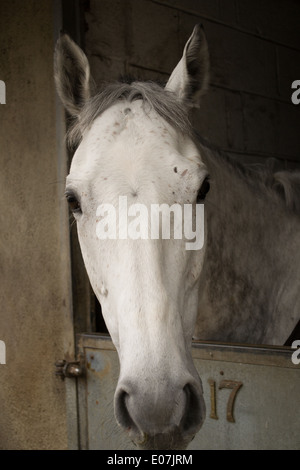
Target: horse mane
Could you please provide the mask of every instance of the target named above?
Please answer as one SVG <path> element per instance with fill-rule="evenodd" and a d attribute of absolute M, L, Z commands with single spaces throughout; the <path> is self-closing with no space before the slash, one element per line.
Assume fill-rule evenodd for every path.
<path fill-rule="evenodd" d="M 255 183 L 261 182 L 262 185 L 273 198 L 277 198 L 280 202 L 283 202 L 287 210 L 300 216 L 300 171 L 295 171 L 285 170 L 275 171 L 273 167 L 274 165 L 274 159 L 271 158 L 267 160 L 265 164 L 240 164 L 239 167 L 240 172 L 243 176 L 247 176 Z"/>
<path fill-rule="evenodd" d="M 197 131 L 195 134 L 196 138 L 204 149 L 209 151 L 208 159 L 213 158 L 216 165 L 225 166 L 230 170 L 234 171 L 246 184 L 251 186 L 254 192 L 263 191 L 270 194 L 274 198 L 285 205 L 288 211 L 300 216 L 300 171 L 296 170 L 279 170 L 280 163 L 277 159 L 271 158 L 267 159 L 265 163 L 246 163 L 238 161 L 237 159 L 215 146 L 202 137 Z"/>
<path fill-rule="evenodd" d="M 96 118 L 113 105 L 120 101 L 131 103 L 137 100 L 142 100 L 146 111 L 152 109 L 175 129 L 183 134 L 192 135 L 192 127 L 189 119 L 187 107 L 182 105 L 174 93 L 166 90 L 160 85 L 154 82 L 141 82 L 135 81 L 131 83 L 114 82 L 106 85 L 99 93 L 87 100 L 80 113 L 69 129 L 67 139 L 70 146 L 77 146 L 80 142 L 84 134 L 92 124 Z"/>
<path fill-rule="evenodd" d="M 288 208 L 296 213 L 300 216 L 300 172 L 284 171 L 280 171 L 273 174 L 274 181 L 273 186 L 276 191 L 281 193 L 285 201 Z"/>

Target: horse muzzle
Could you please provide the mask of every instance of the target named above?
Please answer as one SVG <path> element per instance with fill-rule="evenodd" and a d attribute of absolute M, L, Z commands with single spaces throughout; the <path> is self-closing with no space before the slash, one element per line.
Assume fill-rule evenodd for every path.
<path fill-rule="evenodd" d="M 162 385 L 159 380 L 151 383 L 146 388 L 129 381 L 121 381 L 118 385 L 115 395 L 115 414 L 117 422 L 126 431 L 133 442 L 141 449 L 174 450 L 185 449 L 189 443 L 202 426 L 205 416 L 205 407 L 201 384 L 191 376 L 184 386 L 166 384 L 166 379 Z"/>

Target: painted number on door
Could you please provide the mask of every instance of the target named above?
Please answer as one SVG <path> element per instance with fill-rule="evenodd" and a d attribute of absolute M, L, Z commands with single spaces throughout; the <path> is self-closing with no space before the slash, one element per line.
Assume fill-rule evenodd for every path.
<path fill-rule="evenodd" d="M 233 416 L 234 405 L 238 391 L 242 387 L 243 383 L 238 381 L 228 380 L 221 380 L 218 387 L 219 390 L 226 389 L 231 389 L 228 400 L 227 404 L 226 417 L 227 421 L 231 422 L 235 422 L 234 415 Z M 208 381 L 210 388 L 210 406 L 211 404 L 210 413 L 210 418 L 214 419 L 218 419 L 217 409 L 216 388 L 216 383 L 213 379 L 209 379 Z"/>

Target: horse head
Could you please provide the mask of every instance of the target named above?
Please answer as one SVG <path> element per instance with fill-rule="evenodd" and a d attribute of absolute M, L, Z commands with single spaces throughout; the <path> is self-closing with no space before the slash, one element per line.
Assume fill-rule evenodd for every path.
<path fill-rule="evenodd" d="M 196 26 L 184 49 L 183 56 L 164 88 L 152 83 L 133 82 L 112 84 L 92 96 L 89 63 L 82 50 L 65 34 L 59 39 L 55 53 L 55 77 L 58 93 L 65 107 L 74 120 L 70 137 L 80 143 L 73 157 L 66 183 L 66 196 L 77 223 L 78 235 L 84 261 L 91 284 L 102 308 L 102 312 L 120 361 L 120 374 L 115 394 L 115 415 L 118 422 L 141 448 L 174 449 L 185 448 L 204 422 L 205 410 L 201 381 L 194 366 L 191 355 L 191 343 L 197 315 L 198 289 L 203 263 L 205 246 L 187 250 L 187 230 L 175 236 L 175 229 L 183 226 L 184 207 L 188 205 L 191 225 L 197 225 L 197 206 L 202 204 L 209 188 L 208 173 L 194 140 L 188 117 L 189 108 L 196 105 L 208 82 L 208 57 L 207 44 L 201 26 Z M 154 229 L 149 224 L 154 221 L 153 208 L 159 211 L 161 218 Z M 168 236 L 163 236 L 161 226 L 165 221 L 169 226 Z"/>

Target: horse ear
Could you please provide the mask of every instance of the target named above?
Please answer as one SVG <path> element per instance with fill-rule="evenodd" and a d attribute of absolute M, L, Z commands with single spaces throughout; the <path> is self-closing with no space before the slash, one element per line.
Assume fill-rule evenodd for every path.
<path fill-rule="evenodd" d="M 83 52 L 67 34 L 63 34 L 58 40 L 56 45 L 54 57 L 54 66 L 56 89 L 61 100 L 67 111 L 73 116 L 77 116 L 85 103 L 90 96 L 90 70 L 88 61 L 86 56 Z"/>
<path fill-rule="evenodd" d="M 197 106 L 200 96 L 207 90 L 209 81 L 209 59 L 208 46 L 202 25 L 198 24 L 194 28 L 193 32 L 185 46 L 182 58 L 172 73 L 166 85 L 166 90 L 175 92 L 180 99 L 186 102 L 191 106 Z"/>

